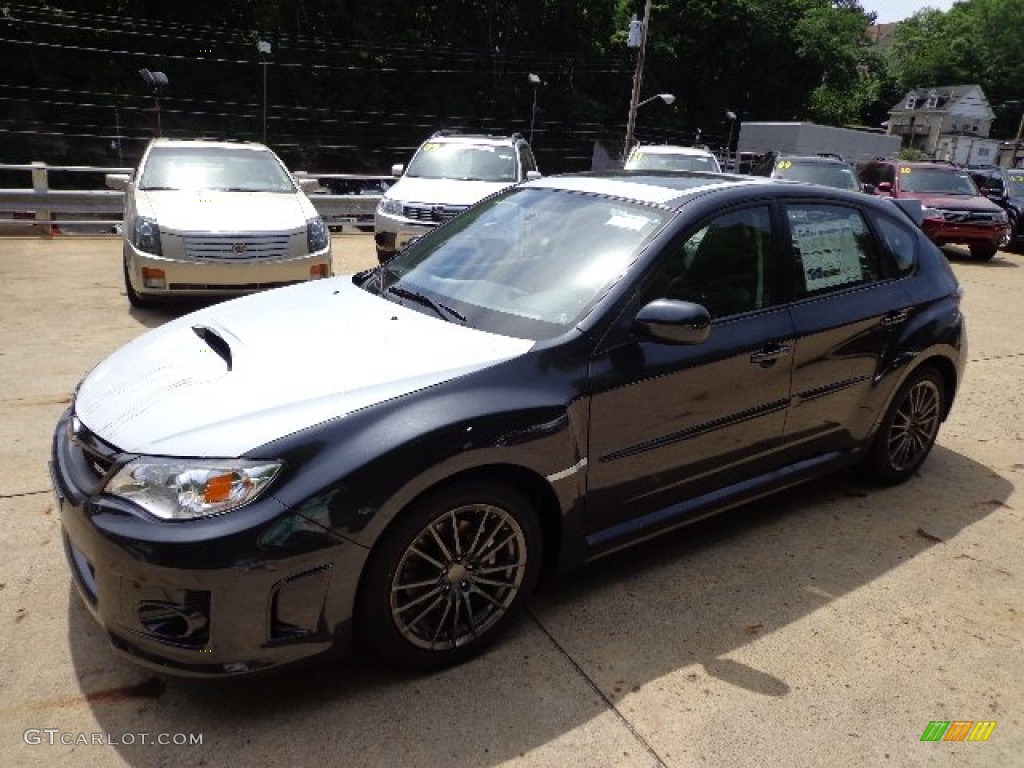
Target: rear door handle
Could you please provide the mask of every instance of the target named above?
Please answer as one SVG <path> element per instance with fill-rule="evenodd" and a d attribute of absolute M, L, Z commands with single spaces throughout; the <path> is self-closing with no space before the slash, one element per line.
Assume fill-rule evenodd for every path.
<path fill-rule="evenodd" d="M 889 312 L 885 314 L 880 321 L 880 325 L 887 328 L 897 326 L 905 322 L 909 316 L 908 310 L 903 309 Z"/>
<path fill-rule="evenodd" d="M 774 343 L 764 347 L 750 355 L 750 362 L 754 364 L 759 364 L 763 366 L 767 366 L 773 364 L 781 357 L 788 355 L 791 349 L 789 344 L 779 343 Z"/>

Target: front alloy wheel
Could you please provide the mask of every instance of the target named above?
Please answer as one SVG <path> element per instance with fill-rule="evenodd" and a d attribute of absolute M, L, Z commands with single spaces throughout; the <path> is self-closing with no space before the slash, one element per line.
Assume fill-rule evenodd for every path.
<path fill-rule="evenodd" d="M 912 375 L 896 395 L 877 435 L 863 467 L 869 477 L 885 484 L 894 484 L 904 481 L 919 468 L 933 447 L 945 410 L 944 382 L 934 370 L 926 369 Z"/>
<path fill-rule="evenodd" d="M 456 663 L 478 652 L 499 635 L 524 602 L 537 580 L 540 558 L 540 536 L 533 510 L 515 489 L 474 483 L 443 490 L 415 505 L 385 536 L 369 562 L 360 596 L 360 620 L 370 645 L 388 660 L 411 666 L 438 667 Z"/>

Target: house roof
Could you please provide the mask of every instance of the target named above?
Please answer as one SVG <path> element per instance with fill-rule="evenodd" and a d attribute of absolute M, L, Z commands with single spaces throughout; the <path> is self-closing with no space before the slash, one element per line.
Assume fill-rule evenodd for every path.
<path fill-rule="evenodd" d="M 912 89 L 905 94 L 901 100 L 890 109 L 890 114 L 902 112 L 921 111 L 949 111 L 952 106 L 965 97 L 972 93 L 976 93 L 984 107 L 990 111 L 987 99 L 979 84 L 965 84 L 961 85 L 933 86 Z M 937 103 L 933 108 L 925 106 L 932 95 L 937 96 Z M 914 110 L 907 109 L 906 105 L 912 97 L 918 102 Z"/>

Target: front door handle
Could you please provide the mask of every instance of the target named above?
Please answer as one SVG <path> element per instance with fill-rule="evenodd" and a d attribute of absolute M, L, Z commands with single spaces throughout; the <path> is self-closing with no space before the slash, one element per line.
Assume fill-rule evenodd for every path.
<path fill-rule="evenodd" d="M 791 349 L 789 344 L 781 343 L 774 343 L 766 346 L 750 355 L 750 362 L 753 364 L 758 364 L 764 367 L 768 367 L 774 364 L 780 358 L 789 354 Z"/>

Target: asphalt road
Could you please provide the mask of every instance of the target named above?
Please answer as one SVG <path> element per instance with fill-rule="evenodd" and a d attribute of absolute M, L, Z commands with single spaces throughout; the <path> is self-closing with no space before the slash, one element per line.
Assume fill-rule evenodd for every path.
<path fill-rule="evenodd" d="M 1024 557 L 1024 331 L 1024 257 L 1002 254 L 989 264 L 955 260 L 969 324 L 970 362 L 960 397 L 921 476 L 896 489 L 872 489 L 843 473 L 620 553 L 542 587 L 525 619 L 485 658 L 430 676 L 392 671 L 358 658 L 257 680 L 208 683 L 159 677 L 116 658 L 72 591 L 45 467 L 53 425 L 82 375 L 116 347 L 173 316 L 170 312 L 130 311 L 123 290 L 116 238 L 0 239 L 0 655 L 0 766 L 144 766 L 295 765 L 492 767 L 497 766 L 1014 766 L 1024 760 Z M 919 741 L 931 720 L 997 722 L 987 743 Z M 375 262 L 369 236 L 335 237 L 340 273 Z"/>

